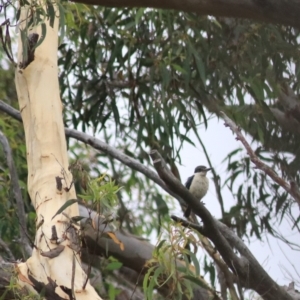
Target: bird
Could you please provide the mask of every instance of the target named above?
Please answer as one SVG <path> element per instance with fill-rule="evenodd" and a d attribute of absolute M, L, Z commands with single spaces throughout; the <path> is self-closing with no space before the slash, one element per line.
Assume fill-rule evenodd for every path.
<path fill-rule="evenodd" d="M 188 178 L 186 184 L 185 182 L 185 186 L 193 195 L 196 198 L 200 201 L 206 194 L 208 190 L 209 185 L 209 181 L 206 175 L 209 170 L 212 168 L 208 168 L 202 165 L 201 166 L 197 166 L 194 171 L 194 175 Z M 188 206 L 184 213 L 185 218 L 189 218 L 191 212 L 191 208 L 192 207 Z"/>

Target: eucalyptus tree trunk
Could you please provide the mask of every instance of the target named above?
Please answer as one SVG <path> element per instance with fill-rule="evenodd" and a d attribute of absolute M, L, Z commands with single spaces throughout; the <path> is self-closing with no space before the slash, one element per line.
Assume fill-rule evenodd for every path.
<path fill-rule="evenodd" d="M 58 76 L 57 56 L 58 40 L 58 10 L 55 14 L 53 29 L 47 21 L 45 25 L 27 28 L 32 11 L 28 11 L 28 7 L 22 7 L 20 21 L 20 31 L 26 32 L 27 42 L 19 33 L 18 48 L 18 64 L 16 68 L 15 79 L 20 109 L 23 121 L 26 139 L 28 171 L 28 191 L 37 214 L 36 227 L 36 234 L 32 256 L 24 263 L 20 263 L 17 268 L 20 283 L 38 292 L 44 287 L 44 293 L 50 295 L 52 291 L 64 299 L 101 299 L 88 282 L 85 287 L 86 275 L 82 269 L 79 256 L 80 244 L 78 244 L 77 229 L 70 225 L 69 217 L 78 216 L 78 208 L 77 203 L 70 206 L 62 213 L 51 219 L 67 200 L 77 198 L 72 184 L 72 176 L 68 169 L 68 159 L 62 115 L 63 106 L 60 99 Z M 46 27 L 46 32 L 44 41 L 34 50 L 34 45 L 42 36 Z M 26 48 L 28 54 L 26 58 Z M 64 291 L 59 286 L 63 286 Z"/>

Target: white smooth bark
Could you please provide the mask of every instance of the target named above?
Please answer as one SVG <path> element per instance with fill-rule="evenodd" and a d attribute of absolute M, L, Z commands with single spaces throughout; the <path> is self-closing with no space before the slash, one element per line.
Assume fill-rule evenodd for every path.
<path fill-rule="evenodd" d="M 57 189 L 55 177 L 59 176 L 67 179 L 62 181 L 63 187 L 69 187 L 72 181 L 72 176 L 68 169 L 68 161 L 66 143 L 62 115 L 63 107 L 60 98 L 59 91 L 57 58 L 58 36 L 58 17 L 52 29 L 47 22 L 47 30 L 45 39 L 41 45 L 36 49 L 34 61 L 29 64 L 25 69 L 16 68 L 15 78 L 20 108 L 25 131 L 28 169 L 28 189 L 32 203 L 36 210 L 37 216 L 36 225 L 44 220 L 43 224 L 37 229 L 35 241 L 36 248 L 27 262 L 18 265 L 20 282 L 29 286 L 22 277 L 28 277 L 28 271 L 37 281 L 48 283 L 48 277 L 55 281 L 58 286 L 62 285 L 71 289 L 72 272 L 74 260 L 76 265 L 73 290 L 77 299 L 101 299 L 89 284 L 82 290 L 86 277 L 80 265 L 80 258 L 68 246 L 70 240 L 66 239 L 60 244 L 65 246 L 63 251 L 56 257 L 52 259 L 42 256 L 40 252 L 46 252 L 59 246 L 50 242 L 51 234 L 51 228 L 54 224 L 57 230 L 58 238 L 62 238 L 67 226 L 68 219 L 61 214 L 51 220 L 54 215 L 66 200 L 76 198 L 74 187 L 67 191 Z M 64 211 L 70 217 L 78 215 L 78 206 L 74 204 Z M 18 45 L 18 66 L 22 59 L 22 42 L 19 36 Z M 70 298 L 58 287 L 55 292 L 65 299 Z M 38 33 L 41 38 L 41 27 L 32 29 L 29 33 Z M 22 8 L 21 20 L 25 20 L 27 13 L 25 8 Z M 22 29 L 26 25 L 26 21 L 19 24 Z M 77 259 L 72 260 L 75 254 Z"/>

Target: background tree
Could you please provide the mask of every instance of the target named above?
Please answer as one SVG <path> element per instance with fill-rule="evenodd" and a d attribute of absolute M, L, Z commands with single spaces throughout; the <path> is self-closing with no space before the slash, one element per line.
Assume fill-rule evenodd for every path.
<path fill-rule="evenodd" d="M 234 230 L 240 238 L 261 237 L 266 233 L 284 239 L 279 233 L 282 221 L 287 218 L 292 220 L 291 231 L 298 233 L 298 215 L 293 212 L 298 193 L 298 109 L 298 26 L 292 17 L 297 7 L 297 1 L 293 1 L 285 8 L 290 18 L 283 17 L 276 19 L 286 26 L 223 18 L 227 16 L 254 17 L 237 9 L 230 15 L 217 13 L 217 4 L 214 10 L 204 10 L 198 12 L 215 12 L 216 17 L 201 17 L 197 14 L 145 8 L 123 9 L 84 6 L 80 4 L 63 4 L 65 11 L 65 37 L 59 47 L 60 87 L 65 109 L 64 121 L 66 126 L 97 135 L 113 148 L 111 149 L 87 136 L 71 130 L 65 132 L 103 152 L 96 152 L 69 140 L 69 149 L 74 158 L 79 158 L 86 165 L 91 176 L 99 177 L 107 171 L 122 189 L 117 193 L 119 202 L 118 215 L 121 231 L 116 232 L 117 239 L 105 239 L 104 245 L 92 248 L 105 253 L 106 243 L 110 243 L 110 253 L 122 261 L 123 265 L 139 272 L 146 272 L 144 265 L 153 248 L 148 244 L 123 235 L 123 228 L 132 234 L 148 237 L 155 232 L 159 234 L 169 221 L 169 210 L 175 202 L 153 184 L 153 180 L 175 195 L 182 205 L 190 196 L 170 182 L 171 174 L 159 173 L 164 182 L 137 163 L 147 166 L 152 165 L 148 154 L 151 149 L 157 149 L 176 177 L 180 179 L 177 166 L 181 161 L 181 150 L 184 143 L 195 144 L 188 137 L 192 131 L 198 139 L 197 144 L 203 145 L 198 128 L 209 126 L 211 116 L 223 117 L 221 110 L 235 121 L 239 127 L 252 138 L 256 157 L 280 174 L 280 179 L 288 181 L 289 189 L 284 189 L 286 182 L 274 182 L 264 173 L 250 168 L 251 160 L 240 147 L 226 157 L 228 177 L 223 183 L 214 171 L 213 176 L 222 213 L 221 221 Z M 221 246 L 223 241 L 211 235 L 207 228 L 220 233 L 221 227 L 215 228 L 216 223 L 207 216 L 205 209 L 194 204 L 194 211 L 203 218 L 204 227 L 193 226 L 211 240 L 223 259 L 214 255 L 207 240 L 201 237 L 201 242 L 218 266 L 218 271 L 227 278 L 222 296 L 225 300 L 227 286 L 232 297 L 243 297 L 243 289 L 254 289 L 266 299 L 278 299 L 278 293 L 282 293 L 282 300 L 290 297 L 276 287 L 270 290 L 271 280 L 258 285 L 259 280 L 246 284 L 236 266 L 230 265 L 230 251 Z M 173 262 L 180 252 L 184 262 L 190 254 L 196 270 L 191 276 L 188 267 L 183 271 L 184 275 L 174 289 L 169 281 L 169 291 L 159 289 L 161 293 L 175 299 L 193 289 L 197 300 L 197 286 L 189 284 L 194 281 L 199 286 L 197 269 L 199 268 L 195 255 L 182 247 L 181 251 L 174 253 Z M 169 230 L 170 241 L 160 243 L 158 249 L 168 252 L 175 244 L 184 245 L 188 241 L 197 246 L 198 238 L 181 230 L 176 236 Z M 12 226 L 14 215 L 10 218 L 6 215 L 2 237 L 4 246 L 15 237 L 19 225 Z M 222 187 L 224 183 L 228 185 L 238 203 L 228 211 L 224 209 Z M 155 273 L 161 284 L 164 272 L 171 271 L 158 250 L 155 260 L 163 267 Z M 277 0 L 269 11 L 256 19 L 273 22 L 281 2 Z M 112 296 L 120 279 L 120 274 L 105 282 L 106 292 Z M 84 194 L 84 172 L 80 169 L 76 183 L 78 194 Z M 216 271 L 210 262 L 206 262 L 201 270 L 211 273 L 211 285 L 215 284 L 214 275 Z M 134 244 L 141 252 L 132 260 L 125 253 Z M 146 276 L 151 284 L 145 285 L 147 295 L 152 294 L 155 276 Z M 5 85 L 3 98 L 12 103 L 14 98 Z M 84 227 L 92 242 L 98 238 L 90 227 Z M 10 244 L 9 248 L 15 257 L 19 257 L 20 248 Z M 20 178 L 24 182 L 24 164 L 17 163 Z M 24 158 L 24 149 L 15 146 L 18 160 Z M 112 209 L 101 210 L 102 218 L 111 218 Z M 28 221 L 34 222 L 32 208 L 27 204 Z M 235 237 L 235 246 L 242 257 L 250 258 L 237 246 L 240 241 Z M 9 137 L 17 131 L 4 128 L 5 134 Z M 3 196 L 3 208 L 12 205 Z M 251 184 L 236 184 L 241 177 Z M 121 149 L 127 157 L 122 156 L 114 149 Z M 123 255 L 118 240 L 125 245 Z M 237 285 L 240 289 L 240 296 L 234 290 Z M 256 277 L 249 271 L 244 276 Z M 146 177 L 137 175 L 137 171 L 142 172 Z M 134 158 L 130 165 L 128 156 Z M 119 266 L 114 261 L 111 268 Z M 9 76 L 9 70 L 2 75 Z M 6 185 L 2 191 L 7 194 Z"/>

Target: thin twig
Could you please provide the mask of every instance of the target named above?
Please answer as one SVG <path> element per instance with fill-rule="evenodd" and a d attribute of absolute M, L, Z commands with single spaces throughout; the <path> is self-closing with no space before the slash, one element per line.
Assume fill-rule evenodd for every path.
<path fill-rule="evenodd" d="M 258 158 L 245 138 L 241 132 L 241 130 L 224 112 L 220 112 L 221 115 L 225 122 L 225 126 L 230 128 L 236 135 L 236 139 L 242 142 L 251 160 L 256 166 L 257 168 L 261 170 L 267 175 L 275 182 L 283 188 L 294 198 L 296 202 L 300 205 L 300 192 L 296 182 L 292 181 L 291 180 L 290 184 L 287 182 L 277 174 L 274 170 L 264 163 Z"/>

